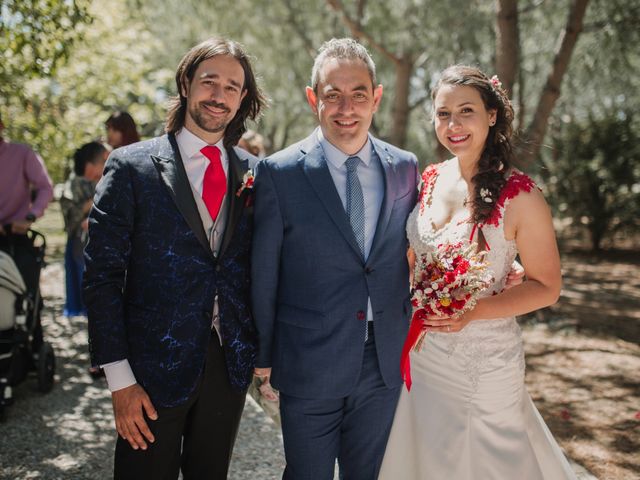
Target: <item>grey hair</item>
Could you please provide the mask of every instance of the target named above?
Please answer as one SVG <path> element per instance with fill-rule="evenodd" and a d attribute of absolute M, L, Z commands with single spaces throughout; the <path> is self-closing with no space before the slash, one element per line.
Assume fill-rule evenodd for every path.
<path fill-rule="evenodd" d="M 313 91 L 317 94 L 317 89 L 319 81 L 319 72 L 326 60 L 331 59 L 359 60 L 363 62 L 367 68 L 372 82 L 372 86 L 376 86 L 376 69 L 375 64 L 365 47 L 352 38 L 341 38 L 339 39 L 334 38 L 322 44 L 318 51 L 319 52 L 314 61 L 311 78 L 311 84 Z"/>

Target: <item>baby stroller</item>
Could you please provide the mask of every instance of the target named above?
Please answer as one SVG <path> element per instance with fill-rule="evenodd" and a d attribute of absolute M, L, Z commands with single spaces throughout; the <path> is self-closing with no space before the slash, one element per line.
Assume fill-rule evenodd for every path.
<path fill-rule="evenodd" d="M 41 313 L 43 305 L 39 287 L 40 272 L 44 264 L 46 241 L 43 235 L 31 229 L 26 236 L 7 235 L 6 240 L 7 251 L 0 250 L 0 420 L 4 419 L 6 406 L 12 404 L 12 388 L 25 380 L 29 373 L 35 371 L 38 390 L 43 393 L 49 392 L 53 386 L 55 367 L 55 356 L 51 345 L 42 338 Z"/>

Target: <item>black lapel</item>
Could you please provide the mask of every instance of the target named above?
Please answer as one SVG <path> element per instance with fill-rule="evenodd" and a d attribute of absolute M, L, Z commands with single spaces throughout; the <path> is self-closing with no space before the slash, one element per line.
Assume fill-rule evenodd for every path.
<path fill-rule="evenodd" d="M 227 156 L 229 162 L 227 192 L 227 197 L 229 200 L 229 207 L 228 209 L 225 229 L 218 257 L 222 257 L 232 239 L 237 224 L 243 210 L 246 195 L 250 194 L 248 191 L 239 195 L 237 194 L 242 185 L 244 175 L 248 168 L 248 160 L 239 158 L 233 148 L 226 148 Z"/>
<path fill-rule="evenodd" d="M 384 195 L 371 249 L 368 259 L 372 258 L 374 253 L 384 234 L 390 219 L 397 193 L 396 168 L 395 160 L 392 154 L 388 151 L 388 147 L 383 143 L 372 137 L 371 138 L 373 148 L 381 163 L 384 176 Z"/>
<path fill-rule="evenodd" d="M 208 241 L 196 203 L 193 194 L 175 138 L 174 134 L 169 134 L 161 139 L 162 143 L 157 155 L 151 155 L 151 158 L 164 183 L 168 189 L 178 209 L 194 233 L 197 239 L 210 255 L 215 259 Z"/>
<path fill-rule="evenodd" d="M 316 193 L 322 203 L 339 230 L 360 258 L 362 257 L 361 251 L 354 234 L 350 223 L 328 168 L 322 147 L 315 136 L 315 145 L 305 148 L 302 152 L 307 154 L 300 161 L 301 165 L 306 176 Z M 312 138 L 316 133 L 315 131 Z"/>

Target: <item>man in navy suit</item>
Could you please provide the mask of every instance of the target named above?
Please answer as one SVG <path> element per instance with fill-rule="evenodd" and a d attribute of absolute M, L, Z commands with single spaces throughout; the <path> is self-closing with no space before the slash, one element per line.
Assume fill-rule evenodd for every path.
<path fill-rule="evenodd" d="M 259 163 L 256 171 L 254 233 L 252 258 L 253 308 L 260 339 L 256 375 L 268 379 L 280 391 L 281 415 L 286 460 L 285 479 L 333 479 L 336 457 L 344 479 L 375 479 L 379 470 L 402 382 L 399 369 L 401 349 L 408 329 L 410 310 L 405 222 L 416 201 L 417 157 L 373 137 L 368 131 L 382 96 L 382 86 L 376 84 L 374 63 L 363 46 L 351 39 L 333 39 L 322 46 L 313 66 L 312 86 L 307 88 L 307 99 L 321 126 L 307 138 Z"/>
<path fill-rule="evenodd" d="M 236 42 L 212 38 L 191 49 L 180 62 L 176 75 L 178 95 L 168 113 L 166 135 L 115 150 L 108 160 L 89 219 L 89 243 L 86 249 L 85 300 L 88 309 L 91 363 L 104 368 L 112 395 L 118 439 L 116 446 L 114 473 L 115 479 L 177 479 L 181 469 L 185 479 L 225 479 L 256 355 L 256 334 L 250 310 L 250 252 L 252 229 L 252 194 L 246 176 L 250 155 L 234 147 L 245 130 L 246 118 L 256 118 L 265 104 L 246 54 Z"/>

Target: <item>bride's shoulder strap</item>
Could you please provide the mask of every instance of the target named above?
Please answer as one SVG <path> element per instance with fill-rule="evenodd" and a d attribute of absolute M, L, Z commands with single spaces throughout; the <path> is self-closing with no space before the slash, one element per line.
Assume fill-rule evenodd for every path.
<path fill-rule="evenodd" d="M 539 188 L 531 177 L 516 169 L 513 169 L 510 173 L 504 186 L 501 191 L 500 196 L 494 208 L 490 218 L 484 223 L 498 226 L 498 225 L 508 201 L 514 198 L 521 192 L 531 192 L 532 189 Z"/>
<path fill-rule="evenodd" d="M 516 169 L 513 169 L 507 179 L 506 183 L 501 192 L 498 203 L 504 205 L 505 202 L 513 198 L 523 191 L 528 192 L 535 188 L 539 188 L 531 177 Z"/>
<path fill-rule="evenodd" d="M 419 190 L 419 197 L 418 201 L 421 201 L 424 196 L 432 189 L 436 179 L 438 175 L 438 171 L 445 162 L 441 162 L 428 165 L 423 172 L 420 179 Z"/>

